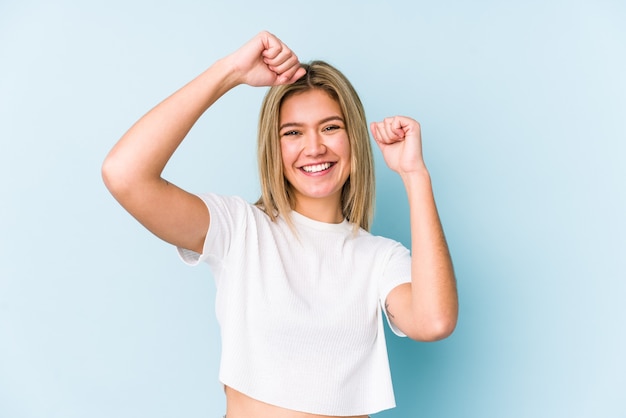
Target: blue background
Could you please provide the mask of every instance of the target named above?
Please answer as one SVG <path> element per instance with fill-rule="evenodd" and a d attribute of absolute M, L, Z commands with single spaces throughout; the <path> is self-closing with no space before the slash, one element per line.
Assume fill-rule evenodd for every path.
<path fill-rule="evenodd" d="M 138 117 L 216 60 L 240 46 L 263 28 L 276 33 L 305 60 L 323 58 L 342 69 L 360 92 L 370 121 L 396 114 L 412 116 L 422 123 L 425 154 L 456 269 L 461 303 L 459 326 L 449 340 L 421 344 L 389 335 L 389 351 L 399 407 L 376 415 L 382 417 L 625 417 L 626 362 L 625 355 L 626 145 L 626 4 L 620 1 L 358 1 L 274 2 L 144 1 L 1 1 L 0 6 L 0 412 L 1 418 L 220 417 L 225 402 L 218 381 L 219 335 L 213 308 L 214 286 L 207 267 L 184 267 L 171 247 L 150 235 L 117 205 L 100 180 L 100 165 L 108 150 Z M 193 192 L 214 191 L 256 199 L 255 137 L 258 109 L 265 90 L 243 86 L 228 93 L 201 119 L 166 169 L 165 177 Z M 378 200 L 374 231 L 409 244 L 406 197 L 399 179 L 385 167 L 377 151 Z"/>

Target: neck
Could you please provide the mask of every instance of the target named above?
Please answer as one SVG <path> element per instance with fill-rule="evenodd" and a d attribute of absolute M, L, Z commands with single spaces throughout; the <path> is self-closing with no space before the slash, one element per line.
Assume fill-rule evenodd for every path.
<path fill-rule="evenodd" d="M 344 218 L 341 208 L 340 202 L 336 199 L 332 199 L 332 202 L 327 199 L 309 199 L 300 197 L 296 202 L 294 210 L 300 214 L 306 217 L 320 222 L 331 223 L 339 223 L 343 222 Z"/>

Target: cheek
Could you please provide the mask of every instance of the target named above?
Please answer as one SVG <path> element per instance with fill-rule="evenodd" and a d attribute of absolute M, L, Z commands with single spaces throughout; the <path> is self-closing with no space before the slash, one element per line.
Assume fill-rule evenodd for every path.
<path fill-rule="evenodd" d="M 297 154 L 296 149 L 293 143 L 285 142 L 281 142 L 281 148 L 280 148 L 283 165 L 287 166 L 291 166 L 294 161 Z"/>
<path fill-rule="evenodd" d="M 348 163 L 351 159 L 351 148 L 350 143 L 348 138 L 345 138 L 341 145 L 341 150 L 342 154 L 348 161 Z"/>
<path fill-rule="evenodd" d="M 287 166 L 288 152 L 285 147 L 285 146 L 281 144 L 280 153 L 280 155 L 283 166 Z"/>
<path fill-rule="evenodd" d="M 352 169 L 352 158 L 351 147 L 348 139 L 346 139 L 345 148 L 344 146 L 343 154 L 347 163 L 347 167 L 348 175 L 351 173 Z"/>
<path fill-rule="evenodd" d="M 293 174 L 291 169 L 292 165 L 289 161 L 284 149 L 283 150 L 281 146 L 281 166 L 282 178 L 289 184 L 291 184 Z"/>

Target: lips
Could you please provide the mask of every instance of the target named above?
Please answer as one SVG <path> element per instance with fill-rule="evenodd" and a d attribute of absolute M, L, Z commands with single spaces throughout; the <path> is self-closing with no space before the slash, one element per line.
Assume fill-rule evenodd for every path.
<path fill-rule="evenodd" d="M 299 168 L 307 173 L 316 173 L 324 171 L 329 169 L 334 163 L 327 162 L 325 163 L 320 163 L 318 164 L 306 165 Z"/>

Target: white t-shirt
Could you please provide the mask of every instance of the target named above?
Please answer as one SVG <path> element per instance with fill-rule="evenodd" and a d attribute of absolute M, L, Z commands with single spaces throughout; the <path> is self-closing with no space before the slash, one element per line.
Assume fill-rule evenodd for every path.
<path fill-rule="evenodd" d="M 220 382 L 258 400 L 293 410 L 326 415 L 349 415 L 372 414 L 395 406 L 382 319 L 386 296 L 396 286 L 410 281 L 410 252 L 398 242 L 371 234 L 361 229 L 354 233 L 353 225 L 346 221 L 336 224 L 318 222 L 294 212 L 290 213 L 296 234 L 280 216 L 274 223 L 262 210 L 240 198 L 207 194 L 201 196 L 210 211 L 210 224 L 202 255 L 183 249 L 178 249 L 184 261 L 193 266 L 203 260 L 209 264 L 216 282 L 216 312 L 221 331 L 222 347 Z M 397 335 L 403 334 L 391 326 Z"/>

